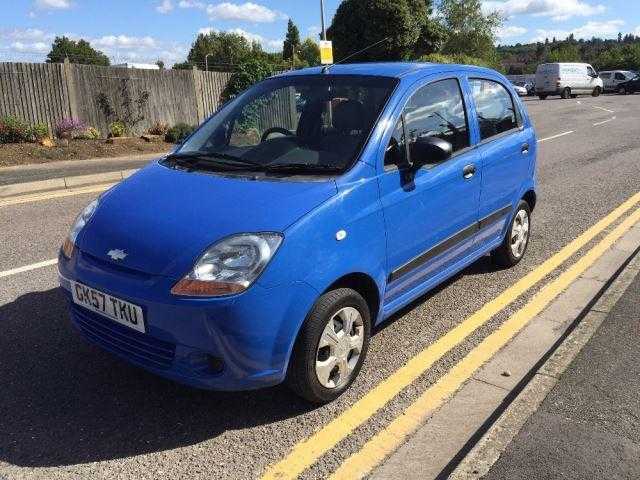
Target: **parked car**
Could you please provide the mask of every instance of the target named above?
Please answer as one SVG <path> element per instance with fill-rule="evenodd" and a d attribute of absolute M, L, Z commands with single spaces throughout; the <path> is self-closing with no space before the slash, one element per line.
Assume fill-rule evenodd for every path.
<path fill-rule="evenodd" d="M 363 365 L 373 327 L 488 253 L 499 266 L 511 267 L 522 260 L 529 242 L 531 214 L 536 204 L 536 135 L 526 110 L 505 76 L 489 69 L 467 66 L 403 63 L 371 63 L 304 69 L 266 79 L 226 104 L 170 154 L 152 163 L 92 201 L 78 216 L 61 248 L 58 267 L 61 284 L 68 298 L 72 322 L 88 340 L 136 365 L 173 380 L 206 389 L 237 390 L 264 387 L 285 381 L 295 392 L 312 402 L 329 402 L 348 388 Z M 303 105 L 301 115 L 295 114 L 295 105 Z"/>
<path fill-rule="evenodd" d="M 579 94 L 590 94 L 593 96 L 597 96 L 601 94 L 603 90 L 603 81 L 598 76 L 595 70 L 591 65 L 584 63 L 547 63 L 538 66 L 536 72 L 536 92 L 540 99 L 544 100 L 551 95 L 559 95 L 562 99 L 574 98 Z"/>
<path fill-rule="evenodd" d="M 640 91 L 640 76 L 636 75 L 632 79 L 622 82 L 617 85 L 616 92 L 623 95 Z"/>
<path fill-rule="evenodd" d="M 528 95 L 528 91 L 526 87 L 524 82 L 513 82 L 513 87 L 515 92 L 520 96 L 526 96 Z"/>
<path fill-rule="evenodd" d="M 599 76 L 603 81 L 603 92 L 611 92 L 618 91 L 618 85 L 633 79 L 636 75 L 634 72 L 621 70 L 616 70 L 612 71 L 603 71 L 599 72 Z"/>

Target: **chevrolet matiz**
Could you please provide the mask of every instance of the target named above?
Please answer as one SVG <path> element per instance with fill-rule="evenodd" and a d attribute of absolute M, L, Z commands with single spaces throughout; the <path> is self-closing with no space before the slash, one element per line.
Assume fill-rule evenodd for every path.
<path fill-rule="evenodd" d="M 253 389 L 285 382 L 308 401 L 320 403 L 333 400 L 349 387 L 363 366 L 373 327 L 489 252 L 500 268 L 517 264 L 527 251 L 535 203 L 536 136 L 526 110 L 508 80 L 497 72 L 479 67 L 412 63 L 370 63 L 305 69 L 267 78 L 227 103 L 168 155 L 153 162 L 94 200 L 78 215 L 59 253 L 59 277 L 68 297 L 72 322 L 86 339 L 136 365 L 173 380 L 204 389 L 234 390 Z"/>

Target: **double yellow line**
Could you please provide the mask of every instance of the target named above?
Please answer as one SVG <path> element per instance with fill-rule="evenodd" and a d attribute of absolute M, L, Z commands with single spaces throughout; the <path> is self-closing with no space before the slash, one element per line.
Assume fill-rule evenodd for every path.
<path fill-rule="evenodd" d="M 285 458 L 267 468 L 262 479 L 294 479 L 366 421 L 452 349 L 462 343 L 467 337 L 557 268 L 636 205 L 640 200 L 640 192 L 638 192 L 535 269 L 481 308 L 413 358 L 337 417 L 308 438 L 296 444 Z M 557 278 L 543 287 L 530 302 L 512 316 L 470 352 L 436 383 L 428 389 L 398 417 L 372 438 L 356 453 L 344 461 L 332 477 L 336 479 L 351 479 L 365 476 L 400 445 L 408 435 L 414 431 L 434 409 L 438 408 L 452 394 L 485 362 L 489 359 L 560 293 L 603 254 L 619 238 L 640 219 L 640 208 L 630 215 L 585 255 Z"/>

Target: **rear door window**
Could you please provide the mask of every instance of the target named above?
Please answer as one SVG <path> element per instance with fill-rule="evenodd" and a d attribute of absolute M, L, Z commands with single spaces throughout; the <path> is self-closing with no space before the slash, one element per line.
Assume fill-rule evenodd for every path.
<path fill-rule="evenodd" d="M 626 77 L 621 73 L 616 73 L 615 75 L 615 79 L 618 80 L 626 80 Z"/>
<path fill-rule="evenodd" d="M 475 78 L 477 79 L 470 79 L 480 130 L 481 140 L 485 140 L 495 136 L 519 127 L 520 123 L 520 116 L 516 108 L 512 97 L 508 90 L 500 83 L 492 80 Z"/>

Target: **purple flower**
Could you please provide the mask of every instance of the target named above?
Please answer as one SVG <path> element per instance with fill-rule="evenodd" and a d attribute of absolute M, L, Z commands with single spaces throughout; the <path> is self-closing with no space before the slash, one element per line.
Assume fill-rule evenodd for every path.
<path fill-rule="evenodd" d="M 86 124 L 82 120 L 71 118 L 64 118 L 57 122 L 55 128 L 55 133 L 58 138 L 64 138 L 69 139 L 73 138 L 73 136 L 82 132 L 87 128 Z"/>

